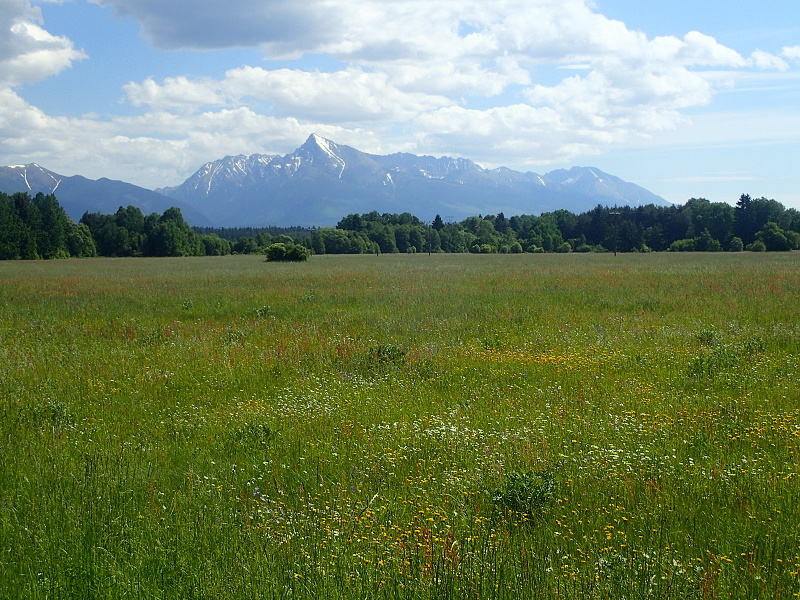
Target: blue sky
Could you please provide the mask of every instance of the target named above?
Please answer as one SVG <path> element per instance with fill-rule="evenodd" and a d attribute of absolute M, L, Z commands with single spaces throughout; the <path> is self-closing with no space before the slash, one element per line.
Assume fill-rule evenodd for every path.
<path fill-rule="evenodd" d="M 576 165 L 596 167 L 643 186 L 677 204 L 695 196 L 734 203 L 742 193 L 771 198 L 800 209 L 800 4 L 775 1 L 507 0 L 242 0 L 226 3 L 203 0 L 0 0 L 0 165 L 36 163 L 62 174 L 121 179 L 149 188 L 179 184 L 204 163 L 231 154 L 285 154 L 297 148 L 313 132 L 365 151 L 382 154 L 399 151 L 470 158 L 487 168 L 502 166 L 539 172 Z"/>

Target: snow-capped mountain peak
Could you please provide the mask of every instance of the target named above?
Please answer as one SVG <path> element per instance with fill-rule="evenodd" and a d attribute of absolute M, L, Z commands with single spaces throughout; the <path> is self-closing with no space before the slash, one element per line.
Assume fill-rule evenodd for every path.
<path fill-rule="evenodd" d="M 330 167 L 337 172 L 340 179 L 346 167 L 346 162 L 341 155 L 341 151 L 338 145 L 333 142 L 314 133 L 310 135 L 306 142 L 298 150 L 298 154 L 303 154 L 310 164 L 321 162 L 320 166 L 324 168 L 326 163 Z"/>
<path fill-rule="evenodd" d="M 407 153 L 371 155 L 312 133 L 298 149 L 284 156 L 254 155 L 231 156 L 206 164 L 180 186 L 157 191 L 192 205 L 220 226 L 259 225 L 332 225 L 347 214 L 372 212 L 408 212 L 425 219 L 439 213 L 457 218 L 480 214 L 537 214 L 559 209 L 580 212 L 594 208 L 597 204 L 618 205 L 667 204 L 663 199 L 641 188 L 594 168 L 578 167 L 553 171 L 544 175 L 514 171 L 503 167 L 488 171 L 466 158 L 419 156 Z"/>

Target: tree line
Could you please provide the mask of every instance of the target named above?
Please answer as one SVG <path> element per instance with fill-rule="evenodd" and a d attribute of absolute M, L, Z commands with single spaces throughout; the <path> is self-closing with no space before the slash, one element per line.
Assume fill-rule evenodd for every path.
<path fill-rule="evenodd" d="M 341 220 L 336 227 L 315 230 L 310 233 L 304 243 L 316 253 L 415 252 L 461 252 L 484 253 L 559 252 L 742 251 L 783 251 L 800 249 L 800 211 L 786 208 L 777 201 L 743 194 L 735 205 L 693 198 L 681 206 L 604 207 L 599 205 L 592 210 L 577 215 L 563 209 L 540 215 L 521 215 L 508 218 L 503 214 L 469 217 L 461 222 L 445 223 L 438 214 L 430 225 L 409 214 L 351 214 Z"/>
<path fill-rule="evenodd" d="M 0 259 L 42 259 L 76 257 L 192 256 L 263 253 L 275 257 L 284 252 L 287 259 L 304 254 L 300 247 L 316 254 L 336 254 L 444 252 L 457 253 L 717 251 L 783 251 L 800 249 L 800 211 L 786 208 L 777 201 L 743 194 L 735 205 L 693 198 L 682 206 L 598 207 L 577 215 L 563 209 L 538 215 L 507 216 L 503 214 L 469 217 L 459 222 L 445 222 L 438 214 L 432 222 L 424 222 L 409 213 L 395 214 L 373 212 L 344 216 L 334 228 L 191 228 L 176 207 L 147 215 L 135 206 L 120 207 L 115 214 L 87 213 L 75 224 L 66 214 L 54 195 L 17 193 L 10 195 L 0 193 Z"/>
<path fill-rule="evenodd" d="M 76 224 L 68 217 L 54 196 L 40 193 L 32 198 L 27 193 L 16 193 L 10 196 L 0 192 L 0 260 L 17 259 L 47 259 L 73 257 L 96 256 L 97 252 L 92 235 L 87 226 L 81 223 Z"/>

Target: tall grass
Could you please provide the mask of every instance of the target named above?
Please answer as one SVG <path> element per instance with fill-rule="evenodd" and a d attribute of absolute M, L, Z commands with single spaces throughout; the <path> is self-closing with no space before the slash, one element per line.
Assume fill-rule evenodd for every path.
<path fill-rule="evenodd" d="M 798 370 L 800 254 L 578 255 L 316 257 L 304 264 L 272 264 L 253 257 L 0 263 L 0 598 L 788 598 L 800 595 L 800 416 Z"/>

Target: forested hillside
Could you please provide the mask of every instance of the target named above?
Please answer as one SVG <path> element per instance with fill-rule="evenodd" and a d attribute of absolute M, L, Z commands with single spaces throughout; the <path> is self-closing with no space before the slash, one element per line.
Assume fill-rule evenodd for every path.
<path fill-rule="evenodd" d="M 16 193 L 10 196 L 0 193 L 0 259 L 38 259 L 99 256 L 119 257 L 150 256 L 189 256 L 264 253 L 272 243 L 302 244 L 316 254 L 330 254 L 446 252 L 457 253 L 712 251 L 784 251 L 800 249 L 800 213 L 774 200 L 741 195 L 736 205 L 692 198 L 683 206 L 601 207 L 576 215 L 563 209 L 540 215 L 498 215 L 472 216 L 460 222 L 444 222 L 439 215 L 429 224 L 409 213 L 395 214 L 373 212 L 347 215 L 333 228 L 308 229 L 296 228 L 241 228 L 191 229 L 177 207 L 145 216 L 137 206 L 121 207 L 113 214 L 87 213 L 75 224 L 66 214 L 54 195 Z"/>

